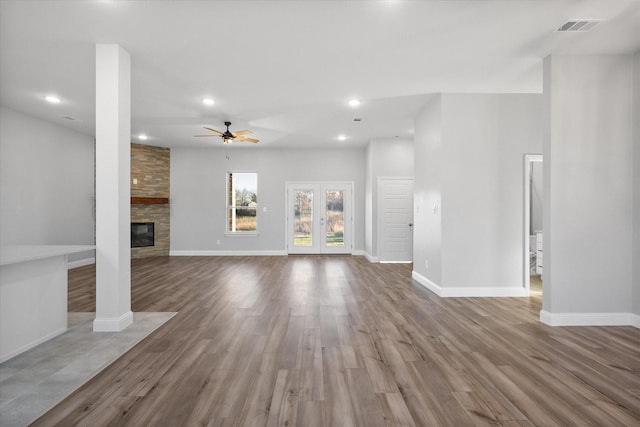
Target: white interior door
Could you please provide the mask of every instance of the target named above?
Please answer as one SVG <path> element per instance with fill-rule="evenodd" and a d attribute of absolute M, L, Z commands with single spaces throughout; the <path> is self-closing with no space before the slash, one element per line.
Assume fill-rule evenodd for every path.
<path fill-rule="evenodd" d="M 352 183 L 288 183 L 287 188 L 287 241 L 288 253 L 294 254 L 309 253 L 352 253 L 352 232 L 353 228 L 352 207 Z"/>
<path fill-rule="evenodd" d="M 413 179 L 395 178 L 379 178 L 379 201 L 378 218 L 379 222 L 378 235 L 378 252 L 380 262 L 411 262 L 413 258 L 412 254 L 413 246 Z"/>

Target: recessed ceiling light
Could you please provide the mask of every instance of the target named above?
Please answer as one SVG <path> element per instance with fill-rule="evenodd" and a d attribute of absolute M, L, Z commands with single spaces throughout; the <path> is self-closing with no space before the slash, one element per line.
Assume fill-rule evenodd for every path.
<path fill-rule="evenodd" d="M 139 140 L 147 140 L 148 138 L 149 137 L 145 134 L 139 134 L 138 137 Z"/>
<path fill-rule="evenodd" d="M 202 99 L 203 104 L 210 106 L 215 104 L 215 101 L 211 98 L 207 98 L 209 97 Z"/>
<path fill-rule="evenodd" d="M 47 95 L 45 98 L 46 101 L 50 103 L 56 104 L 61 102 L 60 98 L 54 95 Z"/>
<path fill-rule="evenodd" d="M 342 135 L 338 135 L 338 140 L 343 141 L 345 141 L 347 139 L 346 135 L 340 134 Z"/>
<path fill-rule="evenodd" d="M 348 105 L 352 107 L 356 107 L 360 105 L 360 101 L 357 99 L 352 99 L 348 101 Z"/>

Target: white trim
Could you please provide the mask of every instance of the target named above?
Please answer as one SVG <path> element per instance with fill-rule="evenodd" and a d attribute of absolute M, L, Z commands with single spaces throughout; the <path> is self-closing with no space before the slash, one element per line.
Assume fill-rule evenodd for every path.
<path fill-rule="evenodd" d="M 66 332 L 68 330 L 66 327 L 52 332 L 29 343 L 24 345 L 17 349 L 11 352 L 6 354 L 0 358 L 0 364 L 22 353 L 43 343 L 53 338 Z"/>
<path fill-rule="evenodd" d="M 384 264 L 410 264 L 414 261 L 379 261 L 379 263 Z"/>
<path fill-rule="evenodd" d="M 92 258 L 87 258 L 70 262 L 68 262 L 67 267 L 68 269 L 72 269 L 95 264 L 95 257 L 90 257 Z"/>
<path fill-rule="evenodd" d="M 364 256 L 366 257 L 369 262 L 374 263 L 378 263 L 379 261 L 378 257 L 375 257 L 366 252 L 364 252 Z"/>
<path fill-rule="evenodd" d="M 640 316 L 630 313 L 551 313 L 545 310 L 540 310 L 540 321 L 551 326 L 633 326 L 640 329 Z"/>
<path fill-rule="evenodd" d="M 438 285 L 419 273 L 414 270 L 412 273 L 412 278 L 421 285 L 438 296 L 442 296 L 442 288 Z"/>
<path fill-rule="evenodd" d="M 441 297 L 529 297 L 529 293 L 523 286 L 517 286 L 513 287 L 446 287 L 442 288 L 442 293 Z"/>
<path fill-rule="evenodd" d="M 440 297 L 444 298 L 455 297 L 529 297 L 528 293 L 524 288 L 519 286 L 511 287 L 445 287 L 438 285 L 414 270 L 412 273 L 412 278 L 429 290 L 433 292 Z"/>
<path fill-rule="evenodd" d="M 284 250 L 271 250 L 237 251 L 229 251 L 207 250 L 171 250 L 169 255 L 172 256 L 287 256 L 287 252 Z"/>
<path fill-rule="evenodd" d="M 251 231 L 238 231 L 234 232 L 225 232 L 225 237 L 229 237 L 233 238 L 240 237 L 259 237 L 260 233 L 259 232 Z"/>
<path fill-rule="evenodd" d="M 365 250 L 352 250 L 351 255 L 356 256 L 364 256 L 366 255 L 364 251 Z"/>
<path fill-rule="evenodd" d="M 133 323 L 133 314 L 130 310 L 122 315 L 118 318 L 98 318 L 94 319 L 93 326 L 93 332 L 119 332 L 125 329 Z"/>
<path fill-rule="evenodd" d="M 523 287 L 528 294 L 530 290 L 530 246 L 529 242 L 530 234 L 530 190 L 529 184 L 530 178 L 530 164 L 536 162 L 543 162 L 543 155 L 539 154 L 525 154 L 523 165 L 524 173 L 523 175 L 524 179 L 523 183 L 524 187 L 524 206 L 523 213 L 524 217 L 523 254 Z"/>

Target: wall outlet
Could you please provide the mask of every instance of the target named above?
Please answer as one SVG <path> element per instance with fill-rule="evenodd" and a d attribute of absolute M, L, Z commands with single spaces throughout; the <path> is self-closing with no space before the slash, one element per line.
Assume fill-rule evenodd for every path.
<path fill-rule="evenodd" d="M 218 244 L 216 245 L 220 245 L 221 244 L 221 240 L 218 239 L 216 243 Z"/>
<path fill-rule="evenodd" d="M 429 266 L 429 262 L 428 259 L 426 260 L 425 261 L 425 266 L 428 270 Z"/>

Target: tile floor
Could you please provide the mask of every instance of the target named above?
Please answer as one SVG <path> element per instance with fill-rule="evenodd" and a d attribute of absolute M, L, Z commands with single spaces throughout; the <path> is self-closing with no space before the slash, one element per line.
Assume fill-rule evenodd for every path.
<path fill-rule="evenodd" d="M 177 313 L 134 313 L 134 323 L 120 333 L 109 332 L 93 333 L 92 326 L 95 313 L 69 313 L 68 328 L 67 332 L 3 363 L 0 366 L 0 427 L 26 426 L 66 397 L 139 342 L 175 315 Z"/>

